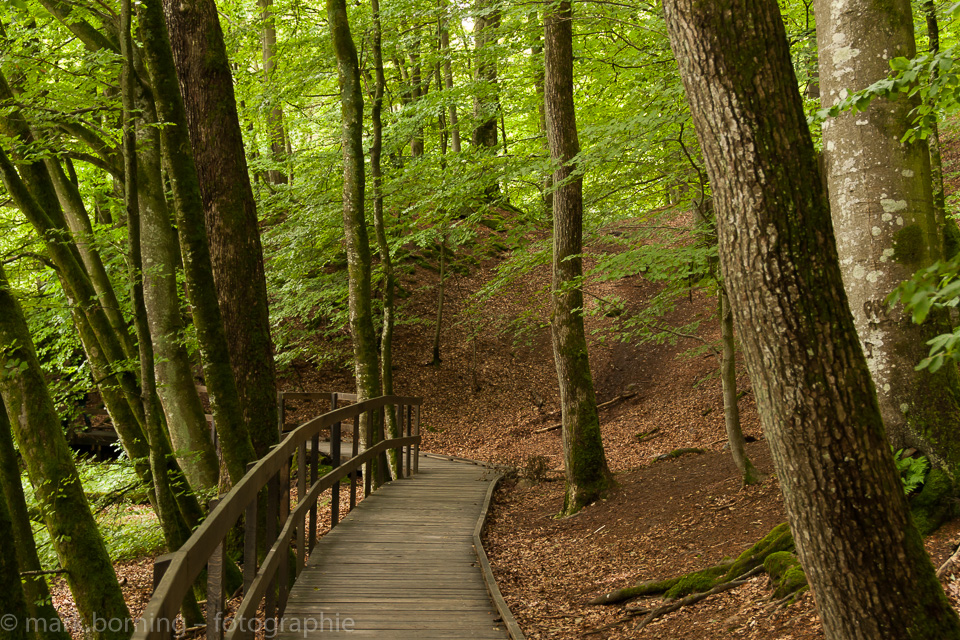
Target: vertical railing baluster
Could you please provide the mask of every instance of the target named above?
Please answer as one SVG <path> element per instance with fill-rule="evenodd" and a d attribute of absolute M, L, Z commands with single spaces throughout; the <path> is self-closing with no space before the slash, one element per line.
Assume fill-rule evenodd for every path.
<path fill-rule="evenodd" d="M 318 466 L 319 462 L 319 453 L 320 439 L 319 434 L 315 434 L 311 441 L 310 466 L 310 485 L 311 487 L 317 482 L 319 470 Z M 316 543 L 317 535 L 317 504 L 315 500 L 309 511 L 309 541 L 308 548 L 311 553 Z"/>
<path fill-rule="evenodd" d="M 248 505 L 245 510 L 244 523 L 243 590 L 245 596 L 248 592 L 251 585 L 256 576 L 257 570 L 257 534 L 258 504 L 260 497 L 259 492 Z M 250 462 L 247 467 L 248 472 L 255 466 L 257 462 Z"/>
<path fill-rule="evenodd" d="M 381 486 L 387 482 L 389 478 L 389 465 L 387 462 L 389 459 L 389 455 L 386 450 L 380 457 L 385 464 L 376 464 L 377 472 L 377 486 Z M 381 406 L 377 412 L 378 420 L 375 426 L 378 436 L 376 440 L 378 443 L 386 440 L 386 415 L 385 406 Z"/>
<path fill-rule="evenodd" d="M 359 416 L 353 417 L 353 438 L 351 452 L 351 457 L 356 458 L 359 454 Z M 357 471 L 355 468 L 350 475 L 351 484 L 350 497 L 350 509 L 352 510 L 356 505 L 356 499 L 358 486 L 357 477 Z"/>
<path fill-rule="evenodd" d="M 277 395 L 278 417 L 278 436 L 281 441 L 283 438 L 283 431 L 285 423 L 285 403 L 284 392 L 280 391 Z"/>
<path fill-rule="evenodd" d="M 280 481 L 280 471 L 271 477 L 267 485 L 267 507 L 264 549 L 270 549 L 276 540 L 280 503 L 281 486 Z M 265 613 L 265 637 L 272 638 L 276 631 L 277 581 L 276 573 L 269 581 L 265 597 L 264 607 Z"/>
<path fill-rule="evenodd" d="M 390 410 L 392 414 L 395 427 L 396 435 L 399 439 L 403 437 L 402 410 L 402 405 L 390 404 Z M 401 445 L 396 447 L 397 469 L 397 479 L 404 479 L 404 447 Z"/>
<path fill-rule="evenodd" d="M 421 405 L 416 405 L 415 415 L 416 413 L 415 424 L 415 436 L 421 436 Z M 413 465 L 413 472 L 418 474 L 419 470 L 420 444 L 418 441 L 415 446 Z"/>
<path fill-rule="evenodd" d="M 331 454 L 332 464 L 334 468 L 340 467 L 341 461 L 341 422 L 338 421 L 331 425 Z M 331 529 L 339 523 L 340 483 L 338 479 L 333 485 L 331 489 Z"/>
<path fill-rule="evenodd" d="M 297 487 L 298 493 L 297 500 L 297 504 L 305 500 L 307 489 L 308 466 L 307 462 L 306 445 L 306 441 L 300 443 L 298 447 L 297 466 Z M 295 568 L 295 574 L 298 578 L 305 563 L 306 555 L 306 534 L 304 522 L 304 517 L 300 516 L 297 520 L 296 525 L 296 534 L 297 560 Z"/>
<path fill-rule="evenodd" d="M 365 441 L 366 445 L 365 450 L 370 449 L 373 443 L 374 430 L 373 429 L 373 411 L 369 410 L 365 412 Z M 364 498 L 370 495 L 372 488 L 372 481 L 373 459 L 366 461 L 364 468 Z"/>
<path fill-rule="evenodd" d="M 280 545 L 277 576 L 279 597 L 278 602 L 278 617 L 282 616 L 286 603 L 289 590 L 289 565 L 288 561 L 290 552 L 289 546 L 291 541 L 289 537 Z M 289 457 L 285 457 L 284 462 L 280 469 L 280 485 L 279 528 L 282 529 L 286 524 L 290 514 L 290 483 L 291 461 Z"/>
<path fill-rule="evenodd" d="M 412 435 L 411 418 L 412 405 L 405 405 L 405 427 L 406 431 L 405 434 L 408 438 Z M 412 473 L 411 461 L 412 457 L 413 445 L 408 443 L 406 453 L 407 458 L 406 463 L 407 476 L 410 477 Z"/>
<path fill-rule="evenodd" d="M 207 591 L 206 614 L 206 636 L 208 640 L 223 640 L 224 585 L 224 543 L 222 539 L 207 561 Z M 219 498 L 210 502 L 210 512 L 219 504 Z"/>
<path fill-rule="evenodd" d="M 155 628 L 151 630 L 157 633 L 157 637 L 163 640 L 169 640 L 175 637 L 175 633 L 176 615 L 168 617 L 162 617 L 154 622 Z M 172 562 L 172 553 L 155 558 L 153 570 L 153 591 L 156 591 L 164 575 Z"/>

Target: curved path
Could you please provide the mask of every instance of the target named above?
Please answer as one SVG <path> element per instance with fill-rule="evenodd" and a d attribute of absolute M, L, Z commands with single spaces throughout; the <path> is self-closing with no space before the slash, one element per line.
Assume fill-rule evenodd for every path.
<path fill-rule="evenodd" d="M 278 637 L 283 640 L 335 637 L 374 638 L 386 640 L 479 639 L 509 639 L 507 627 L 489 594 L 481 567 L 487 565 L 485 555 L 474 550 L 474 540 L 485 515 L 490 487 L 499 475 L 494 470 L 468 463 L 421 456 L 418 474 L 385 485 L 359 503 L 338 525 L 319 540 L 308 563 L 291 590 Z M 512 628 L 517 629 L 508 611 L 504 612 Z M 494 585 L 495 598 L 500 596 Z"/>

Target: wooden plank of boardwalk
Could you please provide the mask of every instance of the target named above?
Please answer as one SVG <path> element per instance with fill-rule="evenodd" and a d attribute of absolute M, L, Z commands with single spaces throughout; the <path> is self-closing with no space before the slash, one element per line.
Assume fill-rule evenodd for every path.
<path fill-rule="evenodd" d="M 503 639 L 509 637 L 487 592 L 473 546 L 473 535 L 494 471 L 466 463 L 421 457 L 418 475 L 387 484 L 366 498 L 333 529 L 319 540 L 310 560 L 291 591 L 278 638 L 286 640 L 347 636 L 356 638 L 371 637 L 386 640 L 479 639 Z"/>

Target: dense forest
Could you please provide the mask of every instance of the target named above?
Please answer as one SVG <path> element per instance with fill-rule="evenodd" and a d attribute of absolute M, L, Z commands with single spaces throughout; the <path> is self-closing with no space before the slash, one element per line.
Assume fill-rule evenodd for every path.
<path fill-rule="evenodd" d="M 547 509 L 589 538 L 619 519 L 596 520 L 598 511 L 642 495 L 640 476 L 722 447 L 714 475 L 733 479 L 729 494 L 773 505 L 747 544 L 666 567 L 678 575 L 646 575 L 586 558 L 578 572 L 598 576 L 582 606 L 616 613 L 557 627 L 548 608 L 519 616 L 529 637 L 631 637 L 658 619 L 768 575 L 775 613 L 815 604 L 819 638 L 960 638 L 954 540 L 938 571 L 928 537 L 960 514 L 960 328 L 960 236 L 956 165 L 960 76 L 955 62 L 960 4 L 930 0 L 715 0 L 508 2 L 289 0 L 7 0 L 0 9 L 0 525 L 0 637 L 128 639 L 153 585 L 132 596 L 116 566 L 182 548 L 216 507 L 312 408 L 284 402 L 279 392 L 348 392 L 361 404 L 383 396 L 424 396 L 424 449 L 499 463 L 506 476 L 489 544 L 510 606 L 534 610 L 524 576 L 536 563 L 520 557 L 523 491 L 558 480 Z M 717 406 L 625 436 L 634 449 L 662 437 L 667 463 L 627 457 L 610 413 L 641 404 L 693 408 L 701 383 L 716 391 Z M 359 451 L 411 434 L 402 410 L 356 417 Z M 249 585 L 240 526 L 221 546 L 227 594 Z M 689 385 L 661 397 L 631 376 L 670 376 L 671 361 L 694 363 Z M 195 635 L 213 600 L 197 588 L 183 600 L 182 621 Z M 367 484 L 404 476 L 402 454 L 371 456 Z M 258 512 L 256 494 L 244 525 L 274 538 L 285 515 Z M 713 411 L 715 432 L 687 437 Z M 303 498 L 307 457 L 292 462 Z M 247 544 L 265 565 L 273 552 Z M 290 453 L 279 483 L 291 483 Z"/>

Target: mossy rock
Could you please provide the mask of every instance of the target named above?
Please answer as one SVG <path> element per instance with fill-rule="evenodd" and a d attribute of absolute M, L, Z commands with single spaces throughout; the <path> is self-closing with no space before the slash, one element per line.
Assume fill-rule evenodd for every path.
<path fill-rule="evenodd" d="M 786 551 L 781 551 L 770 554 L 764 561 L 763 565 L 765 570 L 770 577 L 775 580 L 782 578 L 787 571 L 794 567 L 800 566 L 799 560 L 792 552 Z"/>
<path fill-rule="evenodd" d="M 960 515 L 956 495 L 956 490 L 954 484 L 946 473 L 939 469 L 932 469 L 928 474 L 921 491 L 911 499 L 911 511 L 914 522 L 921 535 L 926 536 L 931 534 L 947 521 Z"/>

